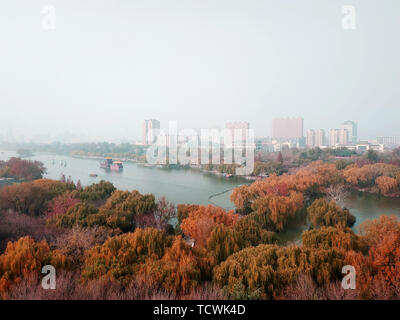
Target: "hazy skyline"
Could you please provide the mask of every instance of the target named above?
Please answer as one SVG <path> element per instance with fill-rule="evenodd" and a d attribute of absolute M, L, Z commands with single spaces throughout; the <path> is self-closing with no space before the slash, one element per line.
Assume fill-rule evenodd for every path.
<path fill-rule="evenodd" d="M 69 132 L 82 139 L 140 139 L 143 119 L 154 118 L 160 120 L 162 128 L 166 128 L 169 120 L 177 120 L 180 128 L 204 128 L 220 126 L 229 121 L 248 121 L 257 136 L 270 136 L 273 117 L 303 117 L 305 130 L 339 128 L 345 119 L 358 121 L 359 138 L 374 138 L 379 135 L 400 135 L 400 18 L 400 3 L 395 0 L 380 1 L 364 0 L 343 1 L 313 0 L 292 1 L 180 0 L 135 0 L 39 1 L 3 0 L 0 4 L 0 38 L 2 42 L 0 53 L 0 135 L 8 132 L 21 133 L 26 137 L 56 137 Z M 357 29 L 345 31 L 341 25 L 343 5 L 352 5 L 356 8 Z M 47 31 L 42 28 L 42 10 L 47 4 L 56 8 L 56 29 Z"/>

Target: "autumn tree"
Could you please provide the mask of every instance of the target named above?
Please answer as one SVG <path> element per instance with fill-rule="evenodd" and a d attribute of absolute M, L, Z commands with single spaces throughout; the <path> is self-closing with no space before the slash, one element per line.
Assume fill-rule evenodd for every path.
<path fill-rule="evenodd" d="M 82 189 L 77 191 L 76 197 L 82 200 L 93 201 L 97 201 L 106 200 L 116 189 L 112 183 L 102 180 L 98 183 L 96 183 L 88 186 Z"/>
<path fill-rule="evenodd" d="M 212 230 L 216 225 L 221 224 L 228 226 L 232 226 L 238 221 L 239 215 L 233 213 L 233 211 L 226 212 L 226 211 L 220 208 L 210 205 L 206 206 L 199 206 L 197 210 L 189 212 L 189 216 L 181 222 L 181 227 L 184 234 L 192 238 L 196 241 L 196 245 L 203 247 L 206 247 L 206 242 L 212 231 Z"/>
<path fill-rule="evenodd" d="M 47 220 L 48 225 L 53 226 L 60 228 L 73 228 L 74 226 L 87 227 L 92 227 L 97 225 L 102 226 L 106 225 L 106 220 L 98 215 L 99 209 L 90 204 L 78 202 L 67 210 L 64 214 L 50 216 Z"/>
<path fill-rule="evenodd" d="M 358 251 L 360 249 L 360 245 L 358 236 L 354 234 L 352 230 L 348 228 L 334 227 L 328 226 L 330 227 L 322 227 L 318 229 L 309 230 L 302 233 L 302 246 L 305 248 L 336 249 L 340 251 L 346 252 L 350 250 Z"/>
<path fill-rule="evenodd" d="M 376 180 L 375 180 L 378 187 L 382 194 L 386 195 L 399 192 L 399 184 L 397 179 L 391 177 L 383 176 L 379 176 L 381 177 L 377 177 Z"/>
<path fill-rule="evenodd" d="M 103 277 L 116 280 L 124 284 L 128 284 L 136 274 L 142 271 L 145 266 L 146 261 L 149 259 L 160 260 L 164 255 L 166 248 L 170 247 L 172 243 L 172 239 L 163 232 L 153 228 L 142 229 L 138 228 L 132 233 L 128 233 L 110 238 L 102 245 L 93 248 L 88 250 L 82 271 L 82 277 L 87 280 L 92 279 L 97 279 Z"/>
<path fill-rule="evenodd" d="M 178 222 L 180 223 L 189 216 L 189 212 L 197 210 L 199 207 L 199 205 L 189 204 L 178 204 L 177 209 L 177 214 Z"/>
<path fill-rule="evenodd" d="M 273 230 L 282 231 L 288 222 L 296 216 L 304 206 L 304 200 L 302 194 L 298 192 L 291 191 L 288 196 L 271 195 L 267 195 L 260 197 L 253 202 L 252 207 L 253 211 L 259 215 L 264 216 L 265 221 L 267 226 Z"/>
<path fill-rule="evenodd" d="M 68 261 L 67 257 L 61 254 L 56 250 L 52 251 L 46 241 L 40 242 L 35 242 L 31 237 L 22 237 L 16 242 L 9 242 L 5 251 L 0 257 L 0 293 L 4 296 L 12 285 L 20 281 L 23 277 L 28 275 L 33 272 L 40 273 L 42 266 L 50 264 L 57 268 L 63 268 L 68 266 Z"/>
<path fill-rule="evenodd" d="M 32 180 L 41 179 L 46 171 L 44 167 L 43 163 L 39 162 L 40 161 L 23 160 L 13 157 L 8 160 L 4 166 L 8 168 L 6 171 L 8 176 L 13 177 L 20 180 L 30 181 Z"/>
<path fill-rule="evenodd" d="M 175 205 L 171 203 L 167 200 L 165 196 L 162 196 L 156 203 L 154 213 L 155 219 L 157 223 L 157 227 L 160 229 L 165 229 L 167 224 L 171 221 L 171 219 L 176 217 L 177 213 Z"/>
<path fill-rule="evenodd" d="M 46 213 L 46 217 L 51 217 L 59 215 L 64 214 L 71 208 L 77 204 L 81 202 L 81 200 L 74 198 L 71 193 L 66 193 L 61 195 L 60 195 L 52 199 L 48 206 Z"/>
<path fill-rule="evenodd" d="M 335 226 L 339 225 L 344 226 L 353 226 L 355 222 L 355 217 L 345 208 L 343 209 L 339 206 L 333 201 L 328 201 L 325 199 L 316 199 L 312 204 L 307 210 L 309 219 L 312 226 L 316 227 L 325 226 Z"/>
<path fill-rule="evenodd" d="M 380 219 L 364 222 L 360 227 L 361 242 L 367 247 L 366 254 L 359 252 L 351 251 L 347 252 L 346 258 L 347 262 L 355 267 L 357 274 L 357 287 L 361 292 L 361 297 L 367 299 L 375 298 L 376 299 L 381 299 L 383 293 L 386 298 L 392 299 L 399 294 L 400 284 L 400 223 L 396 217 L 381 216 Z M 380 288 L 385 288 L 384 293 Z"/>
<path fill-rule="evenodd" d="M 308 274 L 320 286 L 321 286 L 341 276 L 341 269 L 344 264 L 344 258 L 341 253 L 333 249 L 328 250 L 303 248 L 294 246 L 284 247 L 280 247 L 276 245 L 258 245 L 260 246 L 246 248 L 228 257 L 229 258 L 214 269 L 214 282 L 225 287 L 232 296 L 236 296 L 239 291 L 246 296 L 262 298 L 272 298 L 278 296 L 284 287 L 295 281 L 300 274 Z"/>
<path fill-rule="evenodd" d="M 212 253 L 215 258 L 218 262 L 224 261 L 229 256 L 247 247 L 254 246 L 261 244 L 270 244 L 276 242 L 275 234 L 262 228 L 261 224 L 257 222 L 249 216 L 241 218 L 234 226 L 227 226 L 220 224 L 214 227 L 207 241 L 207 250 Z"/>
<path fill-rule="evenodd" d="M 76 187 L 58 181 L 46 179 L 41 179 L 31 182 L 27 182 L 4 187 L 5 188 L 0 189 L 0 208 L 4 209 L 8 209 L 33 216 L 38 216 L 43 214 L 46 212 L 49 202 L 55 197 L 64 193 L 72 190 Z"/>
<path fill-rule="evenodd" d="M 212 261 L 206 256 L 204 251 L 199 251 L 190 247 L 179 235 L 174 240 L 171 247 L 166 249 L 164 256 L 159 260 L 149 260 L 144 271 L 147 277 L 153 281 L 162 285 L 166 290 L 178 295 L 188 294 L 194 289 L 198 287 L 202 282 L 210 276 L 212 265 Z"/>

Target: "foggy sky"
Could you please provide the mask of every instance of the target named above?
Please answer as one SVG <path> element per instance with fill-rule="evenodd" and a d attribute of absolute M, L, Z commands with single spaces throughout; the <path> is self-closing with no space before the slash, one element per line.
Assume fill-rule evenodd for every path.
<path fill-rule="evenodd" d="M 304 118 L 305 128 L 338 128 L 345 119 L 358 121 L 360 138 L 374 138 L 379 135 L 400 135 L 400 2 L 396 0 L 185 0 L 1 0 L 0 8 L 0 134 L 22 133 L 26 139 L 64 137 L 67 131 L 82 140 L 140 139 L 142 119 L 151 118 L 159 119 L 164 129 L 169 120 L 177 120 L 180 128 L 204 128 L 222 126 L 227 121 L 249 121 L 257 136 L 270 136 L 273 116 L 300 116 Z M 342 5 L 355 5 L 357 30 L 342 30 Z M 56 8 L 56 30 L 43 30 L 41 10 L 47 4 Z"/>

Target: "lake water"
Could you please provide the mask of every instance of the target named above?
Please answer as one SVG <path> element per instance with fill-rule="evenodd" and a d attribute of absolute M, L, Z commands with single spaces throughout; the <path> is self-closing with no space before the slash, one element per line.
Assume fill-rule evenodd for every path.
<path fill-rule="evenodd" d="M 347 198 L 345 202 L 340 204 L 341 206 L 349 209 L 350 211 L 356 218 L 355 225 L 351 228 L 356 232 L 358 232 L 358 228 L 361 223 L 367 220 L 376 219 L 381 215 L 394 215 L 400 218 L 400 198 L 393 198 L 383 197 L 378 195 L 359 192 L 352 192 Z M 298 242 L 301 238 L 301 233 L 310 227 L 306 224 L 301 224 L 289 228 L 286 232 L 282 233 L 280 237 L 283 242 Z"/>
<path fill-rule="evenodd" d="M 47 178 L 59 180 L 62 174 L 76 182 L 80 180 L 83 186 L 104 180 L 109 181 L 117 188 L 123 190 L 137 190 L 142 193 L 151 193 L 158 197 L 164 196 L 170 201 L 176 204 L 183 203 L 202 204 L 204 205 L 209 204 L 208 197 L 221 192 L 232 189 L 239 185 L 250 182 L 247 180 L 233 177 L 229 179 L 189 169 L 171 169 L 144 167 L 135 163 L 124 162 L 124 170 L 120 172 L 108 171 L 100 168 L 99 160 L 75 158 L 67 156 L 48 154 L 38 154 L 28 158 L 31 160 L 37 160 L 43 162 L 47 170 L 45 177 Z M 233 209 L 233 203 L 229 201 L 230 192 L 228 192 L 212 199 L 213 203 L 225 208 Z M 15 152 L 9 151 L 4 151 L 3 155 L 0 151 L 0 160 L 6 160 L 12 156 L 16 156 Z M 61 166 L 61 160 L 66 161 L 67 167 Z M 97 174 L 97 177 L 90 177 L 91 172 Z"/>
<path fill-rule="evenodd" d="M 249 183 L 247 180 L 236 178 L 229 179 L 188 169 L 168 169 L 144 167 L 134 163 L 124 163 L 124 171 L 118 172 L 106 171 L 100 168 L 98 160 L 74 158 L 66 156 L 47 154 L 38 154 L 28 159 L 42 161 L 47 169 L 45 177 L 58 180 L 63 173 L 68 179 L 69 175 L 75 182 L 79 179 L 84 186 L 103 180 L 107 180 L 114 184 L 116 188 L 124 190 L 137 190 L 142 193 L 151 193 L 158 197 L 165 196 L 170 201 L 176 204 L 183 203 L 201 204 L 205 205 L 209 204 L 208 197 L 226 190 L 230 190 L 242 184 Z M 356 232 L 359 224 L 368 219 L 374 219 L 384 214 L 400 216 L 400 198 L 387 198 L 369 194 L 359 193 L 352 193 L 342 205 L 347 207 L 356 218 L 356 223 L 353 228 Z M 281 235 L 282 242 L 298 242 L 302 231 L 308 229 L 308 225 L 297 225 Z M 212 199 L 213 203 L 228 209 L 233 209 L 233 204 L 229 201 L 230 191 Z M 9 151 L 0 152 L 0 160 L 7 160 L 10 156 L 15 156 L 15 152 Z M 60 165 L 61 160 L 68 162 L 66 168 Z M 89 173 L 95 173 L 99 176 L 95 178 L 90 177 Z"/>

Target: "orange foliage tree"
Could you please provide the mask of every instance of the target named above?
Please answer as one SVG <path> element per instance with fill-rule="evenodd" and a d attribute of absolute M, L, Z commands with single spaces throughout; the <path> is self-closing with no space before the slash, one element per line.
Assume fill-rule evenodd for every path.
<path fill-rule="evenodd" d="M 305 231 L 302 234 L 302 247 L 307 248 L 336 249 L 341 251 L 346 252 L 350 250 L 358 251 L 360 248 L 359 237 L 349 228 L 327 227 L 320 227 L 322 228 Z"/>
<path fill-rule="evenodd" d="M 5 209 L 10 209 L 14 211 L 34 216 L 43 215 L 46 211 L 49 203 L 53 198 L 66 192 L 75 189 L 74 185 L 69 184 L 58 181 L 46 179 L 34 180 L 36 181 L 12 185 L 0 189 L 0 208 Z"/>
<path fill-rule="evenodd" d="M 357 273 L 357 287 L 361 292 L 362 298 L 373 298 L 378 299 L 382 298 L 375 291 L 376 284 L 383 285 L 392 297 L 398 295 L 400 288 L 400 222 L 394 217 L 381 216 L 379 219 L 365 222 L 360 226 L 361 241 L 367 249 L 365 254 L 353 251 L 348 252 L 346 258 L 349 264 L 353 265 L 356 269 Z"/>
<path fill-rule="evenodd" d="M 344 264 L 344 259 L 343 254 L 333 249 L 324 250 L 319 248 L 317 249 L 303 248 L 295 246 L 284 247 L 280 247 L 276 245 L 258 245 L 260 246 L 246 248 L 232 255 L 218 266 L 214 270 L 214 282 L 225 287 L 233 298 L 272 298 L 278 296 L 283 288 L 296 280 L 299 274 L 303 273 L 311 276 L 318 285 L 323 285 L 331 281 L 339 278 L 341 274 L 341 269 Z"/>
<path fill-rule="evenodd" d="M 51 250 L 46 241 L 36 242 L 31 237 L 23 237 L 15 242 L 9 242 L 5 251 L 0 257 L 0 294 L 4 295 L 12 285 L 20 281 L 23 277 L 28 275 L 33 272 L 40 273 L 42 266 L 47 265 L 53 265 L 56 269 L 60 268 L 64 268 L 68 266 L 68 258 L 56 250 Z"/>
<path fill-rule="evenodd" d="M 214 257 L 219 262 L 224 261 L 230 255 L 247 247 L 254 246 L 261 244 L 270 244 L 276 242 L 277 240 L 274 233 L 263 229 L 261 224 L 257 222 L 249 216 L 241 218 L 234 226 L 229 227 L 221 224 L 214 227 L 207 241 L 207 249 Z"/>
<path fill-rule="evenodd" d="M 199 206 L 197 210 L 190 211 L 188 217 L 182 221 L 181 226 L 183 233 L 188 236 L 192 238 L 196 241 L 196 245 L 198 245 L 202 247 L 206 247 L 206 242 L 212 231 L 212 230 L 216 225 L 221 224 L 228 226 L 233 226 L 237 221 L 240 216 L 232 211 L 227 212 L 220 208 L 210 205 L 207 206 Z"/>
<path fill-rule="evenodd" d="M 124 284 L 128 284 L 132 279 L 144 266 L 145 262 L 149 259 L 158 260 L 162 258 L 165 252 L 166 248 L 171 246 L 172 237 L 167 236 L 164 232 L 151 228 L 142 229 L 138 228 L 132 233 L 128 233 L 110 238 L 102 246 L 97 246 L 87 251 L 86 257 L 82 271 L 82 275 L 83 279 L 96 279 L 104 277 L 110 279 L 119 281 Z"/>
<path fill-rule="evenodd" d="M 213 260 L 207 256 L 204 250 L 199 250 L 191 247 L 183 240 L 181 236 L 176 236 L 171 247 L 167 248 L 163 257 L 159 260 L 151 259 L 147 262 L 143 272 L 150 281 L 160 284 L 168 291 L 178 295 L 182 295 L 187 294 L 197 287 L 205 280 L 210 278 L 213 265 Z"/>
<path fill-rule="evenodd" d="M 355 222 L 355 217 L 345 208 L 343 209 L 333 201 L 329 201 L 325 199 L 316 199 L 312 204 L 307 210 L 309 219 L 312 226 L 316 227 L 325 226 L 335 226 L 339 225 L 344 226 L 353 226 Z"/>
<path fill-rule="evenodd" d="M 399 191 L 398 185 L 399 187 L 398 181 L 394 178 L 385 176 L 381 176 L 377 178 L 376 179 L 376 183 L 379 189 L 384 195 L 389 194 L 395 193 Z"/>

